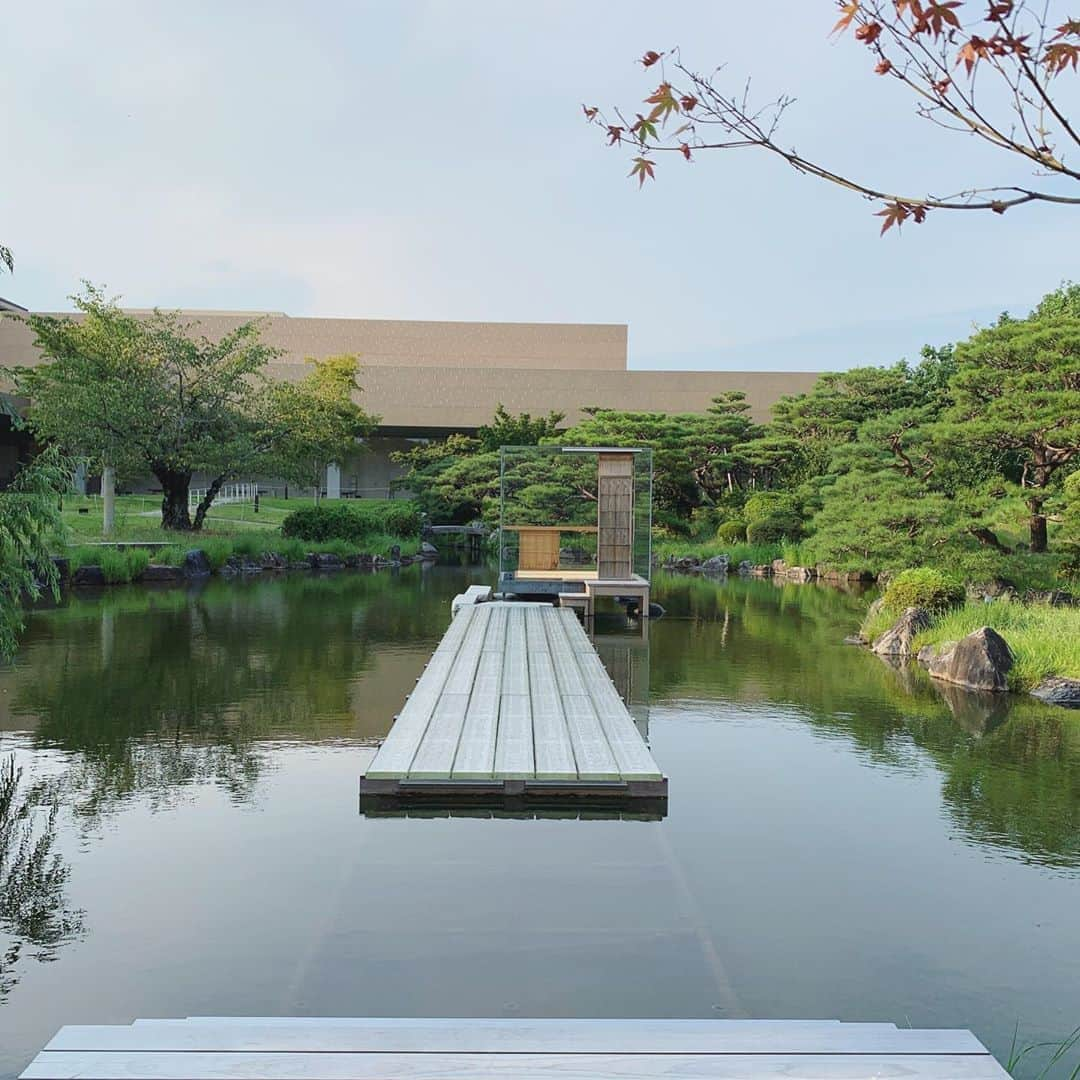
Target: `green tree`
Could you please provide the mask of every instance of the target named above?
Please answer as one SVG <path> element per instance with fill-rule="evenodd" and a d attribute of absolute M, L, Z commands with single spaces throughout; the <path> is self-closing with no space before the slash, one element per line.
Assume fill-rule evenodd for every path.
<path fill-rule="evenodd" d="M 340 461 L 357 449 L 357 440 L 367 436 L 378 423 L 378 418 L 369 416 L 352 398 L 362 390 L 357 381 L 359 365 L 356 355 L 347 354 L 320 359 L 310 358 L 306 361 L 312 367 L 298 383 L 274 383 L 267 391 L 265 425 L 268 431 L 277 431 L 272 458 L 268 463 L 282 477 L 313 486 L 318 501 L 323 477 L 329 464 Z"/>
<path fill-rule="evenodd" d="M 56 447 L 48 449 L 18 473 L 11 487 L 0 494 L 0 658 L 9 658 L 16 651 L 18 636 L 23 626 L 22 603 L 24 596 L 34 599 L 48 591 L 58 600 L 59 582 L 56 568 L 50 557 L 50 542 L 64 531 L 59 500 L 71 487 L 71 471 Z"/>
<path fill-rule="evenodd" d="M 1018 471 L 1016 481 L 1027 505 L 1030 549 L 1036 553 L 1047 551 L 1047 504 L 1064 469 L 1080 455 L 1080 317 L 1067 315 L 1001 323 L 982 331 L 956 348 L 957 370 L 950 383 L 954 403 L 937 427 L 937 441 L 948 445 L 954 455 L 969 450 L 1006 455 Z"/>
<path fill-rule="evenodd" d="M 19 392 L 31 398 L 27 423 L 41 441 L 51 441 L 99 466 L 112 467 L 122 476 L 153 475 L 162 487 L 162 526 L 168 529 L 199 530 L 221 485 L 263 463 L 281 436 L 281 427 L 267 422 L 264 367 L 278 352 L 260 341 L 256 323 L 245 323 L 215 341 L 193 335 L 175 314 L 156 312 L 145 320 L 123 312 L 99 290 L 89 285 L 84 294 L 73 298 L 83 318 L 32 315 L 27 318 L 45 362 L 11 372 Z M 189 487 L 195 472 L 208 473 L 211 481 L 192 518 L 189 512 Z"/>
<path fill-rule="evenodd" d="M 565 414 L 551 410 L 546 416 L 533 418 L 528 412 L 513 416 L 500 402 L 497 406 L 493 422 L 477 429 L 477 436 L 482 452 L 498 451 L 501 446 L 532 446 L 555 437 Z"/>

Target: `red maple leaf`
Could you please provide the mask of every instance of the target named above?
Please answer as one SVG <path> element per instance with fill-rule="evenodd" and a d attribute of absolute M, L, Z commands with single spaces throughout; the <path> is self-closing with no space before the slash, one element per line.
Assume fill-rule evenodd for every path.
<path fill-rule="evenodd" d="M 911 210 L 904 204 L 900 202 L 887 203 L 884 209 L 874 214 L 883 218 L 883 224 L 879 235 L 882 235 L 895 225 L 899 228 L 911 214 Z"/>
<path fill-rule="evenodd" d="M 598 107 L 593 106 L 589 107 L 582 105 L 583 111 L 588 121 L 594 120 L 598 113 Z"/>
<path fill-rule="evenodd" d="M 691 160 L 691 149 L 688 143 L 683 142 L 679 144 L 679 150 L 687 161 Z"/>
<path fill-rule="evenodd" d="M 648 50 L 643 56 L 640 61 L 645 69 L 653 65 L 661 59 L 662 54 L 653 50 Z"/>
<path fill-rule="evenodd" d="M 891 71 L 893 66 L 892 62 L 887 58 L 882 58 L 875 67 L 875 72 L 880 75 L 884 75 Z"/>

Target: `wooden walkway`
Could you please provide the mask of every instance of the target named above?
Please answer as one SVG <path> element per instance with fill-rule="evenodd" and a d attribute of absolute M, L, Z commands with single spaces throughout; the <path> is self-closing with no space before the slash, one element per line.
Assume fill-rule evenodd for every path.
<path fill-rule="evenodd" d="M 493 602 L 461 607 L 362 780 L 360 795 L 450 799 L 456 797 L 513 796 L 531 803 L 591 799 L 666 799 L 667 783 L 575 614 L 543 603 Z"/>
<path fill-rule="evenodd" d="M 70 1026 L 62 1029 L 22 1074 L 21 1080 L 622 1080 L 724 1080 L 728 1078 L 771 1077 L 855 1080 L 883 1076 L 946 1080 L 1000 1080 L 1008 1075 L 969 1031 L 899 1029 L 890 1024 L 817 1021 L 669 1020 L 528 1020 L 288 1018 L 193 1018 L 184 1020 L 138 1020 L 129 1026 Z"/>

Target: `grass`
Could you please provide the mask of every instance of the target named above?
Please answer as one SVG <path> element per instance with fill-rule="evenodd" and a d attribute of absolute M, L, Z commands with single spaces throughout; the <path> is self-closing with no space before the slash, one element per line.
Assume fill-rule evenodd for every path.
<path fill-rule="evenodd" d="M 988 603 L 972 602 L 937 615 L 929 629 L 916 637 L 914 644 L 916 650 L 924 646 L 959 640 L 983 626 L 990 626 L 1006 640 L 1016 661 L 1009 675 L 1009 688 L 1019 693 L 1028 691 L 1049 675 L 1080 679 L 1080 608 L 1030 604 L 1001 598 Z M 898 615 L 897 611 L 883 610 L 864 622 L 860 633 L 872 642 L 894 623 Z"/>
<path fill-rule="evenodd" d="M 1028 691 L 1049 675 L 1080 679 L 1080 608 L 1021 603 L 1003 599 L 985 603 L 972 603 L 945 613 L 936 618 L 931 628 L 916 638 L 915 648 L 958 640 L 983 626 L 991 626 L 1005 639 L 1014 654 L 1015 664 L 1009 675 L 1010 690 Z"/>

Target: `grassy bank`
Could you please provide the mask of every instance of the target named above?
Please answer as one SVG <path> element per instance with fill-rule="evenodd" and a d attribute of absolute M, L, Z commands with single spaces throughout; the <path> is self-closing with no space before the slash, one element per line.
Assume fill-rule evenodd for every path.
<path fill-rule="evenodd" d="M 661 563 L 670 558 L 695 557 L 704 559 L 726 553 L 730 558 L 732 566 L 736 566 L 743 561 L 749 561 L 756 565 L 771 563 L 775 559 L 785 557 L 782 545 L 776 544 L 752 544 L 745 542 L 727 542 L 714 539 L 697 541 L 688 539 L 655 538 L 652 549 L 654 558 Z"/>
<path fill-rule="evenodd" d="M 114 529 L 110 539 L 117 541 L 147 541 L 175 542 L 178 536 L 186 543 L 193 537 L 214 536 L 228 536 L 244 532 L 279 531 L 285 518 L 295 510 L 316 505 L 312 498 L 261 498 L 259 511 L 255 512 L 253 503 L 234 503 L 211 507 L 202 532 L 196 534 L 168 532 L 160 527 L 161 498 L 153 495 L 123 495 L 116 498 Z M 64 499 L 62 516 L 71 544 L 102 540 L 103 511 L 100 496 L 69 496 Z M 365 511 L 377 515 L 382 509 L 402 505 L 399 500 L 346 500 L 345 505 L 363 507 Z M 327 505 L 326 499 L 319 505 Z"/>
<path fill-rule="evenodd" d="M 1080 608 L 1029 604 L 1003 599 L 985 603 L 970 603 L 937 616 L 931 628 L 916 638 L 916 647 L 957 641 L 983 626 L 990 626 L 1004 638 L 1013 652 L 1015 663 L 1009 675 L 1010 689 L 1020 692 L 1029 690 L 1046 677 L 1057 676 L 1080 679 Z"/>

